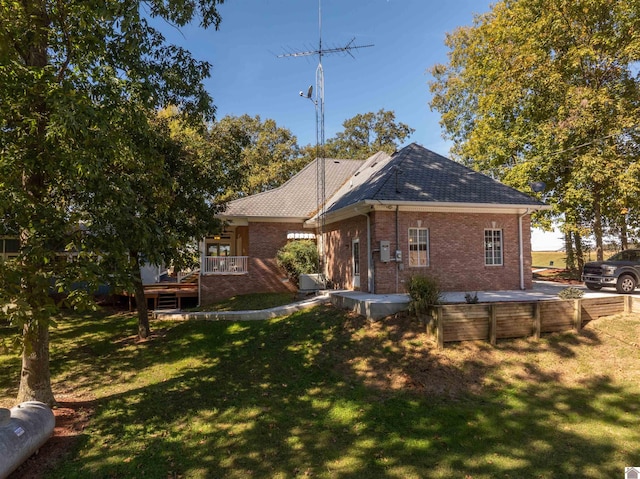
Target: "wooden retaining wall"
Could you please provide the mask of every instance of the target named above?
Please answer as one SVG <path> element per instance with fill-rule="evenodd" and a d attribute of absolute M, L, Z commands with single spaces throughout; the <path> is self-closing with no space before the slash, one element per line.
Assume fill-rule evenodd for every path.
<path fill-rule="evenodd" d="M 640 311 L 640 298 L 625 296 L 612 296 L 603 298 L 591 298 L 526 302 L 499 302 L 493 303 L 440 305 L 435 308 L 432 315 L 433 319 L 429 325 L 429 330 L 436 338 L 439 347 L 443 347 L 446 342 L 473 340 L 486 340 L 495 345 L 497 339 L 527 337 L 532 336 L 538 339 L 542 333 L 560 332 L 571 330 L 580 330 L 585 323 L 602 316 L 607 316 L 625 312 Z"/>

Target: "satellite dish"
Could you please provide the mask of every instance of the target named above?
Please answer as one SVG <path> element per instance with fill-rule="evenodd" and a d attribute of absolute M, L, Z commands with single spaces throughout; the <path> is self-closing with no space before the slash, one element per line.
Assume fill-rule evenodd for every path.
<path fill-rule="evenodd" d="M 313 90 L 313 85 L 310 85 L 306 94 L 302 91 L 299 92 L 299 95 L 302 97 L 309 99 L 311 99 Z"/>

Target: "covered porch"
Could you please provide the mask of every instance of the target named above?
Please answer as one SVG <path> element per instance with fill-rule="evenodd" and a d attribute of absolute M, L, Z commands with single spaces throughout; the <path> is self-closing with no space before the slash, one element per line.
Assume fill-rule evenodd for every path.
<path fill-rule="evenodd" d="M 206 238 L 200 242 L 201 266 L 200 270 L 202 275 L 217 275 L 246 274 L 248 271 L 248 225 L 226 225 L 221 233 Z"/>

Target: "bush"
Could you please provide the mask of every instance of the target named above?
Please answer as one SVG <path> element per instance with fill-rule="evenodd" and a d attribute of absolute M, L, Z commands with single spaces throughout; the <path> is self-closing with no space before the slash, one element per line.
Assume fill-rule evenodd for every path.
<path fill-rule="evenodd" d="M 426 276 L 417 275 L 411 277 L 407 284 L 407 288 L 410 299 L 409 306 L 409 312 L 417 316 L 430 312 L 432 307 L 440 303 L 442 298 L 442 294 L 436 280 Z"/>
<path fill-rule="evenodd" d="M 466 294 L 465 292 L 465 299 L 466 303 L 471 304 L 475 304 L 479 303 L 479 299 L 476 291 L 473 294 L 467 292 Z"/>
<path fill-rule="evenodd" d="M 584 291 L 574 287 L 568 287 L 559 292 L 558 295 L 561 299 L 579 299 L 583 297 L 584 293 Z"/>
<path fill-rule="evenodd" d="M 285 270 L 290 280 L 297 285 L 299 284 L 299 276 L 302 274 L 312 274 L 318 272 L 318 263 L 319 259 L 317 247 L 315 242 L 310 240 L 296 240 L 288 243 L 278 251 L 276 257 L 278 265 Z"/>

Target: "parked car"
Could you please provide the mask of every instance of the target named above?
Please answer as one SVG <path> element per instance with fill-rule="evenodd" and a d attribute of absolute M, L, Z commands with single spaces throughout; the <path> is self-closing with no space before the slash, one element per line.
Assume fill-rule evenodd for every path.
<path fill-rule="evenodd" d="M 582 279 L 589 290 L 599 290 L 603 287 L 615 287 L 618 292 L 626 294 L 631 293 L 635 290 L 640 281 L 640 250 L 636 249 L 623 250 L 604 261 L 587 262 L 584 266 L 582 274 Z"/>

